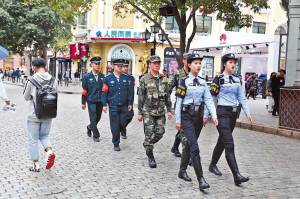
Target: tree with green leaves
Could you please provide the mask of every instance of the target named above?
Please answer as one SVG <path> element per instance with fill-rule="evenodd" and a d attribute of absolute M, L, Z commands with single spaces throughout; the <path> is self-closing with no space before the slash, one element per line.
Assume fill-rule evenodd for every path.
<path fill-rule="evenodd" d="M 173 15 L 179 27 L 180 39 L 180 55 L 176 54 L 172 41 L 167 37 L 167 42 L 174 51 L 177 61 L 181 63 L 183 52 L 188 52 L 191 44 L 196 34 L 196 11 L 200 9 L 203 16 L 213 13 L 216 13 L 217 19 L 226 22 L 226 27 L 231 28 L 237 26 L 241 28 L 244 27 L 248 27 L 252 25 L 253 16 L 249 14 L 244 14 L 243 10 L 249 8 L 253 13 L 257 13 L 264 8 L 268 8 L 268 0 L 217 0 L 213 1 L 209 0 L 124 0 L 115 2 L 114 8 L 120 16 L 121 15 L 128 12 L 135 13 L 144 18 L 148 21 L 160 26 L 161 31 L 163 34 L 167 34 L 161 25 L 164 19 L 160 14 L 159 10 L 166 7 Z M 190 35 L 187 35 L 186 31 L 190 23 L 192 26 L 192 31 Z"/>
<path fill-rule="evenodd" d="M 64 0 L 56 1 L 34 0 L 0 0 L 0 43 L 7 48 L 13 53 L 18 53 L 22 54 L 26 48 L 34 49 L 33 50 L 32 54 L 41 56 L 46 58 L 46 54 L 48 45 L 51 45 L 55 51 L 60 50 L 64 51 L 68 42 L 72 40 L 71 26 L 75 24 L 77 16 L 91 8 L 94 0 Z"/>

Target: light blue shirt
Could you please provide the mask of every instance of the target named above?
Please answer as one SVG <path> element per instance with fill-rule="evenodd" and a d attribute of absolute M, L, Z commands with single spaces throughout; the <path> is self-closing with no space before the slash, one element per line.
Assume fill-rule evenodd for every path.
<path fill-rule="evenodd" d="M 204 111 L 204 116 L 208 115 L 208 111 L 212 116 L 213 118 L 217 118 L 216 111 L 214 104 L 214 102 L 205 80 L 199 77 L 195 77 L 190 73 L 187 78 L 182 81 L 185 81 L 186 91 L 186 93 L 184 97 L 177 97 L 176 105 L 175 110 L 175 115 L 176 123 L 181 123 L 181 115 L 182 105 L 200 105 L 204 102 L 205 106 Z M 199 83 L 198 85 L 194 86 L 193 87 L 193 82 L 195 78 L 197 78 Z"/>
<path fill-rule="evenodd" d="M 218 95 L 213 98 L 217 101 L 217 105 L 228 106 L 238 106 L 240 103 L 242 106 L 242 108 L 246 116 L 250 116 L 250 111 L 248 107 L 246 98 L 245 94 L 242 89 L 241 81 L 238 77 L 231 75 L 232 78 L 230 82 L 230 76 L 224 73 L 219 77 L 220 90 Z"/>

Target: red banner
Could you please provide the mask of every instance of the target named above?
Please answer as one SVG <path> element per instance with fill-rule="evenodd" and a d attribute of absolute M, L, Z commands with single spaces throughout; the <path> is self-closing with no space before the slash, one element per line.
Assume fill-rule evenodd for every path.
<path fill-rule="evenodd" d="M 73 59 L 81 59 L 83 57 L 88 57 L 89 53 L 89 46 L 90 45 L 81 43 L 77 43 L 75 44 L 71 44 L 70 47 L 70 58 Z"/>

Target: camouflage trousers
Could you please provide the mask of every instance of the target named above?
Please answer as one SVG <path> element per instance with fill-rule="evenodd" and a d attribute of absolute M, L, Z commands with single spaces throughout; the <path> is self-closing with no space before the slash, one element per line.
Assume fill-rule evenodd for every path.
<path fill-rule="evenodd" d="M 165 132 L 165 129 L 166 119 L 165 115 L 157 116 L 153 116 L 149 114 L 144 114 L 144 128 L 145 140 L 143 144 L 143 145 L 146 150 L 148 149 L 153 150 L 153 145 L 159 141 L 163 136 Z"/>

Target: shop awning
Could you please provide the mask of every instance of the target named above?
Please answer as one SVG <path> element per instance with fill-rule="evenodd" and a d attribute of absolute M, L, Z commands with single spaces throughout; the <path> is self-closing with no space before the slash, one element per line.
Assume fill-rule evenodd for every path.
<path fill-rule="evenodd" d="M 9 53 L 7 49 L 6 49 L 0 45 L 0 60 L 5 58 L 8 57 Z"/>
<path fill-rule="evenodd" d="M 236 46 L 243 46 L 257 44 L 266 44 L 271 43 L 275 40 L 273 35 L 259 34 L 250 33 L 238 32 L 222 32 L 224 33 L 215 34 L 208 36 L 196 36 L 191 44 L 190 50 L 191 49 L 197 49 L 214 48 L 218 48 Z"/>

